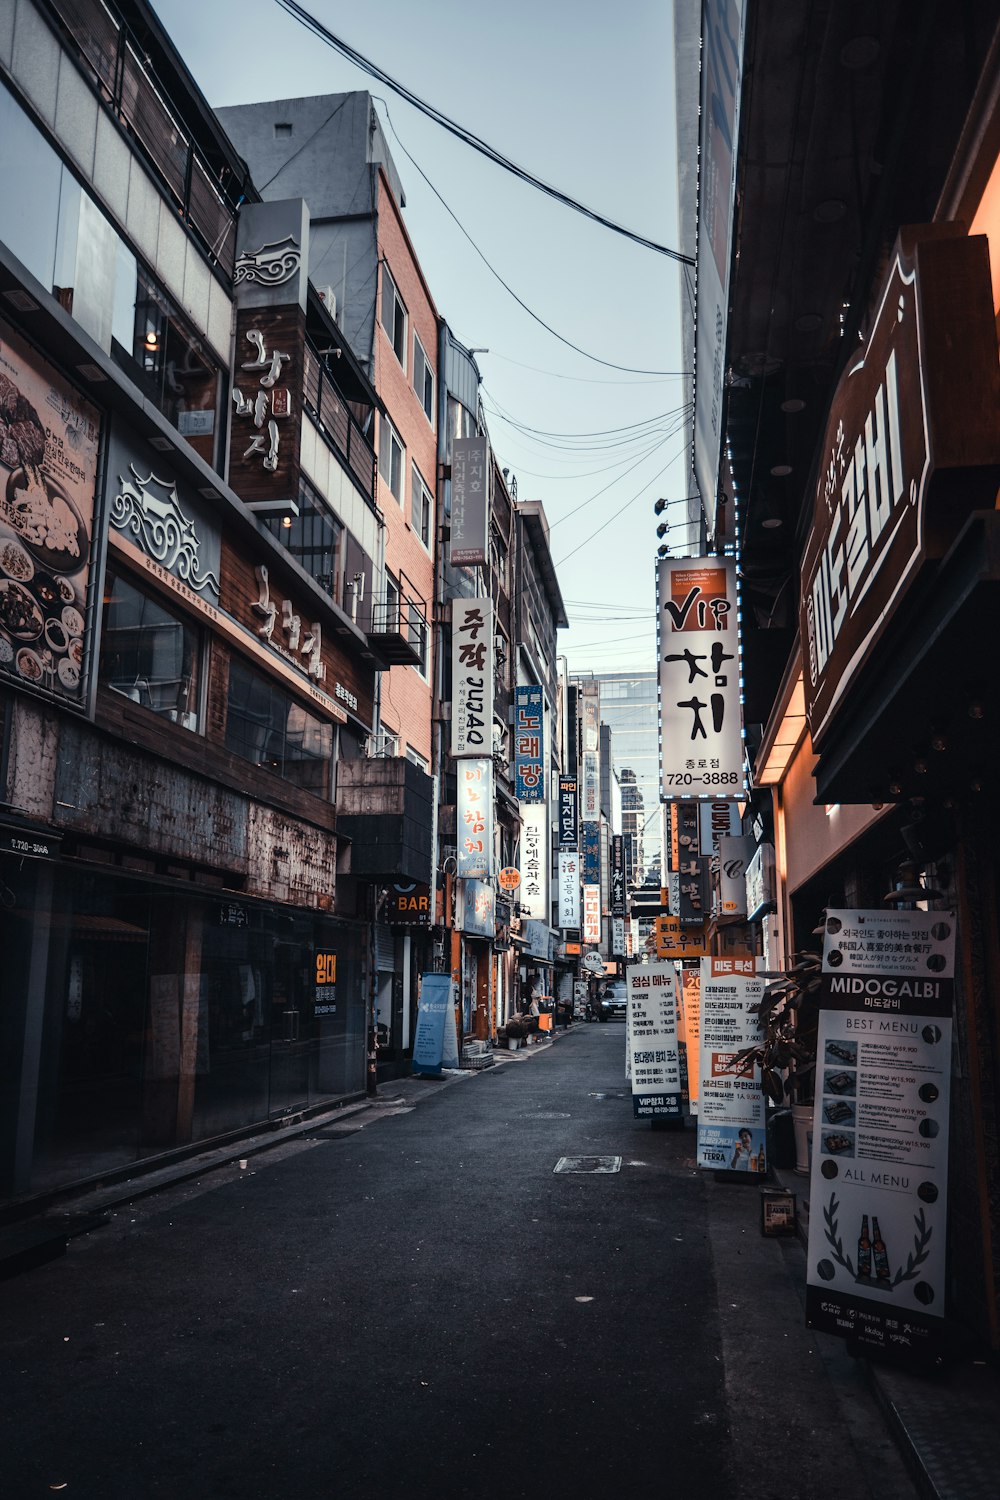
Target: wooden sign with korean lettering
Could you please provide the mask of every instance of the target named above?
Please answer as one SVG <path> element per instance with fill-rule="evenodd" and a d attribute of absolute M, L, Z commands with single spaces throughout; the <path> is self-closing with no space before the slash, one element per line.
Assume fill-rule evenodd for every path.
<path fill-rule="evenodd" d="M 286 501 L 297 502 L 299 490 L 302 393 L 305 332 L 305 317 L 300 307 L 296 305 L 277 308 L 241 308 L 237 314 L 231 417 L 231 445 L 229 483 L 246 504 Z"/>
<path fill-rule="evenodd" d="M 942 557 L 970 513 L 978 507 L 992 507 L 1000 478 L 1000 378 L 986 237 L 968 237 L 960 225 L 940 224 L 902 230 L 864 348 L 842 376 L 834 394 L 821 447 L 813 526 L 803 558 L 800 615 L 807 713 L 814 746 L 820 747 L 835 712 L 927 562 Z"/>

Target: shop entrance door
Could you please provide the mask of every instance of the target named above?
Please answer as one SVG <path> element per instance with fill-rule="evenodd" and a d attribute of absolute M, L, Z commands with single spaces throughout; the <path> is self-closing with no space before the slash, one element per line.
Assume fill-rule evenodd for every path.
<path fill-rule="evenodd" d="M 302 969 L 304 950 L 296 945 L 278 944 L 274 952 L 274 977 L 271 1010 L 269 1097 L 269 1113 L 272 1117 L 283 1115 L 305 1106 L 309 1099 L 309 1075 L 314 1045 L 315 1026 L 312 989 Z"/>

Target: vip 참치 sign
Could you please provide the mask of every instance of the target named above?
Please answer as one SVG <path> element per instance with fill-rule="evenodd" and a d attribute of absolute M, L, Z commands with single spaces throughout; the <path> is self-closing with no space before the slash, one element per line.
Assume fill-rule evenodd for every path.
<path fill-rule="evenodd" d="M 732 558 L 707 557 L 700 559 L 663 559 L 658 566 L 658 635 L 662 789 L 664 798 L 735 795 L 744 787 L 736 565 Z"/>

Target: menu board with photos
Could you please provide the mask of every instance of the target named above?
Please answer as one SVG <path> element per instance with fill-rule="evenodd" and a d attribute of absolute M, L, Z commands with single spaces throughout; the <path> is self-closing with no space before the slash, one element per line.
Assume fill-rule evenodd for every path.
<path fill-rule="evenodd" d="M 949 1102 L 955 935 L 954 912 L 830 910 L 825 925 L 811 1168 L 806 1316 L 811 1325 L 866 1347 L 933 1364 L 943 1353 Z"/>
<path fill-rule="evenodd" d="M 100 427 L 99 413 L 31 346 L 0 322 L 0 672 L 15 681 L 79 705 L 84 695 L 85 628 L 90 572 Z"/>

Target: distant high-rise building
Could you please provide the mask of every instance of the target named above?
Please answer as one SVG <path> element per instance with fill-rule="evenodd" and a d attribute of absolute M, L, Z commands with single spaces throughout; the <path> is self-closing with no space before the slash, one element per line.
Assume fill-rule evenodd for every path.
<path fill-rule="evenodd" d="M 659 880 L 661 853 L 661 820 L 657 680 L 656 671 L 600 674 L 595 679 L 599 685 L 600 720 L 611 729 L 611 754 L 622 797 L 622 829 L 626 842 L 626 862 L 631 882 L 638 885 L 649 879 Z"/>

